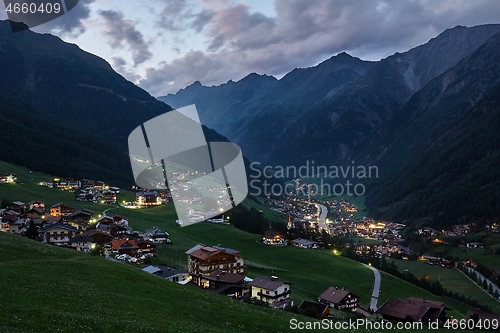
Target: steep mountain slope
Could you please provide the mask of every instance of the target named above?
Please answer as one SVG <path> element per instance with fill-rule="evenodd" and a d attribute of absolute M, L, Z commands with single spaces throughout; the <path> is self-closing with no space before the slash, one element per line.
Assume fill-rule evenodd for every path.
<path fill-rule="evenodd" d="M 70 123 L 88 131 L 93 131 L 115 142 L 126 144 L 125 138 L 136 126 L 153 117 L 171 110 L 167 105 L 159 103 L 146 92 L 113 71 L 110 65 L 102 59 L 81 50 L 78 46 L 66 43 L 57 37 L 47 34 L 38 34 L 28 30 L 13 34 L 7 21 L 0 21 L 0 62 L 4 65 L 0 75 L 0 92 L 20 99 L 37 107 L 41 110 L 59 118 L 61 123 Z"/>
<path fill-rule="evenodd" d="M 500 216 L 500 212 L 495 203 L 500 197 L 497 166 L 500 161 L 500 147 L 498 143 L 498 126 L 500 118 L 500 56 L 500 33 L 494 36 L 474 53 L 464 59 L 456 66 L 431 82 L 424 88 L 413 96 L 398 116 L 385 128 L 380 129 L 381 135 L 378 142 L 374 143 L 368 150 L 372 153 L 383 150 L 375 161 L 382 169 L 391 170 L 392 176 L 387 175 L 375 185 L 368 198 L 369 207 L 383 217 L 416 220 L 416 219 L 433 220 L 440 223 L 454 223 L 460 218 L 488 219 Z"/>
<path fill-rule="evenodd" d="M 130 163 L 126 150 L 97 136 L 82 132 L 72 127 L 63 126 L 56 118 L 46 114 L 29 104 L 0 94 L 0 140 L 1 144 L 0 155 L 0 160 L 14 163 L 28 167 L 28 168 L 66 177 L 98 179 L 103 180 L 119 186 L 129 186 L 133 181 L 132 172 L 126 173 Z"/>
<path fill-rule="evenodd" d="M 427 43 L 402 54 L 398 53 L 377 63 L 365 62 L 345 54 L 340 54 L 315 67 L 293 71 L 270 87 L 263 85 L 270 92 L 266 93 L 255 91 L 251 99 L 232 101 L 230 112 L 221 106 L 228 96 L 220 94 L 225 85 L 217 87 L 202 87 L 199 83 L 161 99 L 175 106 L 185 103 L 195 103 L 202 112 L 201 119 L 240 145 L 245 153 L 252 159 L 271 164 L 302 164 L 308 159 L 324 164 L 342 164 L 361 157 L 358 152 L 373 135 L 377 135 L 376 130 L 392 119 L 402 108 L 412 95 L 433 79 L 456 65 L 462 58 L 470 54 L 500 30 L 500 25 L 485 25 L 469 28 L 459 26 L 447 30 Z M 244 89 L 245 79 L 230 85 Z"/>
<path fill-rule="evenodd" d="M 262 157 L 270 152 L 269 146 L 273 141 L 273 136 L 286 131 L 287 125 L 306 112 L 314 105 L 333 96 L 345 85 L 362 76 L 374 63 L 360 60 L 343 53 L 329 59 L 314 67 L 305 69 L 295 69 L 278 81 L 271 77 L 252 74 L 237 82 L 231 82 L 215 87 L 204 87 L 196 83 L 175 94 L 159 98 L 175 107 L 195 103 L 200 113 L 200 118 L 204 124 L 219 131 L 241 146 L 245 154 L 252 158 L 257 158 L 262 162 Z"/>
<path fill-rule="evenodd" d="M 0 62 L 2 66 L 0 73 L 0 92 L 1 96 L 0 115 L 5 121 L 2 125 L 4 130 L 0 132 L 0 139 L 8 145 L 2 148 L 2 159 L 42 171 L 66 176 L 95 178 L 128 186 L 133 183 L 132 173 L 128 157 L 127 139 L 130 132 L 145 121 L 172 110 L 168 105 L 155 99 L 146 92 L 116 73 L 106 61 L 82 50 L 78 46 L 66 43 L 53 35 L 33 33 L 30 29 L 13 34 L 8 21 L 0 21 Z M 205 127 L 204 130 L 208 141 L 228 141 L 225 137 Z"/>

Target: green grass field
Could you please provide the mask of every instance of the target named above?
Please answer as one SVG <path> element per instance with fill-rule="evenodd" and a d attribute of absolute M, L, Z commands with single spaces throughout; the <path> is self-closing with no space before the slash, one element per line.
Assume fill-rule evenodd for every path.
<path fill-rule="evenodd" d="M 32 173 L 26 168 L 20 167 L 0 161 L 0 173 L 9 172 L 13 172 L 17 174 L 18 180 L 22 183 L 16 184 L 0 184 L 0 200 L 7 199 L 11 201 L 18 200 L 26 203 L 33 200 L 41 200 L 45 202 L 47 210 L 51 206 L 58 203 L 64 203 L 77 209 L 84 208 L 93 210 L 95 214 L 112 207 L 111 205 L 101 204 L 97 204 L 90 202 L 76 201 L 73 193 L 51 188 L 44 187 L 37 185 L 41 182 L 50 182 L 55 178 L 42 173 L 33 171 Z M 132 192 L 121 190 L 117 197 L 118 202 L 135 200 L 135 196 Z"/>
<path fill-rule="evenodd" d="M 230 301 L 221 296 L 211 295 L 182 286 L 172 285 L 152 277 L 146 276 L 135 267 L 109 262 L 89 255 L 52 247 L 9 235 L 2 235 L 0 249 L 0 264 L 10 269 L 0 269 L 0 281 L 14 289 L 0 293 L 0 305 L 9 300 L 8 312 L 3 311 L 2 318 L 7 318 L 5 324 L 0 319 L 0 331 L 7 326 L 7 331 L 25 331 L 35 327 L 30 318 L 38 319 L 36 312 L 48 301 L 46 320 L 42 322 L 44 328 L 64 326 L 73 331 L 77 326 L 81 330 L 95 331 L 102 327 L 114 332 L 119 327 L 129 327 L 131 331 L 140 326 L 146 330 L 181 331 L 202 332 L 258 331 L 271 332 L 285 331 L 290 314 L 271 312 L 273 325 L 269 327 L 263 317 L 268 316 L 269 310 L 253 307 Z M 292 284 L 292 296 L 298 305 L 303 299 L 314 300 L 330 285 L 348 289 L 361 297 L 361 305 L 366 308 L 369 302 L 374 279 L 371 270 L 354 261 L 335 255 L 330 251 L 308 250 L 291 247 L 272 247 L 262 244 L 259 235 L 253 235 L 239 230 L 232 226 L 201 223 L 186 227 L 175 226 L 176 215 L 172 204 L 158 207 L 138 210 L 119 208 L 111 212 L 126 215 L 132 227 L 140 231 L 155 225 L 169 232 L 173 244 L 159 246 L 157 259 L 165 263 L 186 266 L 187 262 L 186 250 L 199 243 L 229 247 L 239 250 L 249 265 L 247 272 L 250 277 L 261 275 L 276 275 Z M 51 178 L 6 164 L 0 164 L 0 172 L 15 171 L 23 184 L 0 184 L 0 198 L 27 201 L 37 199 L 49 203 L 62 201 L 80 207 L 70 193 L 39 187 L 37 183 Z M 415 296 L 444 301 L 451 310 L 450 314 L 457 318 L 463 318 L 467 311 L 466 307 L 453 301 L 443 299 L 383 272 L 379 306 L 388 298 Z M 95 211 L 110 207 L 91 203 L 80 203 Z M 93 318 L 94 313 L 111 318 L 109 324 L 104 323 L 105 319 Z M 167 330 L 168 318 L 175 322 L 175 329 Z M 244 324 L 245 328 L 238 329 L 239 311 Z M 228 320 L 218 315 L 219 308 L 226 316 L 238 319 Z M 261 324 L 253 326 L 250 318 L 257 320 Z M 212 326 L 202 324 L 205 320 L 213 322 Z M 142 304 L 138 312 L 134 304 Z M 186 329 L 179 329 L 187 320 Z M 217 328 L 227 322 L 228 327 Z M 30 292 L 35 297 L 32 302 Z M 160 283 L 169 285 L 159 287 Z M 201 296 L 202 302 L 196 301 Z"/>
<path fill-rule="evenodd" d="M 430 254 L 438 255 L 442 255 L 449 254 L 454 258 L 458 258 L 461 260 L 466 260 L 470 259 L 475 262 L 483 265 L 490 268 L 500 270 L 500 255 L 494 254 L 486 254 L 484 249 L 480 248 L 472 249 L 468 249 L 461 247 L 454 247 L 447 245 L 442 245 L 433 247 L 427 251 Z"/>
<path fill-rule="evenodd" d="M 444 268 L 428 264 L 425 260 L 410 261 L 394 260 L 400 271 L 408 270 L 411 273 L 417 277 L 424 276 L 428 276 L 431 281 L 438 281 L 447 289 L 469 297 L 474 298 L 482 304 L 490 306 L 493 311 L 500 314 L 500 303 L 493 299 L 480 288 L 472 282 L 458 270 L 454 268 Z"/>
<path fill-rule="evenodd" d="M 0 331 L 9 332 L 192 332 L 286 332 L 293 314 L 245 304 L 198 289 L 168 282 L 127 265 L 113 262 L 74 251 L 54 247 L 7 234 L 0 234 L 0 278 L 1 284 L 0 301 L 2 312 L 0 319 Z"/>

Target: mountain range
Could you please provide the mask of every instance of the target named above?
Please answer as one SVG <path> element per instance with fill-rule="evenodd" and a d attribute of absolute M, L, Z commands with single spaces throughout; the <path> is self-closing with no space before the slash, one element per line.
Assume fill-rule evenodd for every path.
<path fill-rule="evenodd" d="M 403 53 L 398 53 L 376 62 L 367 62 L 343 53 L 336 55 L 314 67 L 294 70 L 279 80 L 269 76 L 252 74 L 237 82 L 231 82 L 207 88 L 196 82 L 175 94 L 159 98 L 175 108 L 194 103 L 198 108 L 202 122 L 218 131 L 240 145 L 243 151 L 250 159 L 271 165 L 304 165 L 306 161 L 315 161 L 316 165 L 376 165 L 380 172 L 378 179 L 368 181 L 369 190 L 366 200 L 370 214 L 377 217 L 407 221 L 418 221 L 449 224 L 461 219 L 491 219 L 500 215 L 491 200 L 500 199 L 499 190 L 482 175 L 488 167 L 479 156 L 472 160 L 468 154 L 471 143 L 472 133 L 481 134 L 484 145 L 480 151 L 488 157 L 490 162 L 495 160 L 496 142 L 487 129 L 494 123 L 496 96 L 500 79 L 500 24 L 492 24 L 468 28 L 460 26 L 447 30 L 424 44 Z M 443 165 L 450 166 L 450 170 L 443 169 Z M 480 112 L 477 108 L 481 105 L 484 110 Z"/>
<path fill-rule="evenodd" d="M 148 120 L 176 108 L 193 103 L 197 105 L 208 141 L 233 141 L 241 146 L 248 166 L 251 161 L 274 165 L 302 165 L 307 161 L 315 161 L 316 165 L 377 165 L 380 177 L 365 181 L 368 191 L 365 200 L 371 216 L 405 222 L 449 224 L 462 220 L 482 221 L 500 216 L 500 209 L 496 203 L 500 199 L 499 174 L 496 167 L 500 161 L 497 130 L 500 119 L 498 106 L 500 93 L 500 25 L 486 25 L 468 28 L 459 26 L 445 31 L 427 43 L 403 53 L 398 53 L 376 62 L 361 60 L 342 52 L 311 68 L 295 69 L 279 80 L 271 76 L 252 74 L 237 82 L 230 81 L 219 86 L 206 87 L 196 82 L 175 94 L 160 98 L 165 104 L 116 73 L 106 61 L 48 34 L 39 34 L 26 30 L 13 34 L 8 21 L 0 21 L 0 61 L 3 67 L 0 76 L 1 159 L 59 176 L 95 178 L 125 186 L 133 183 L 127 152 L 127 137 L 131 130 Z"/>

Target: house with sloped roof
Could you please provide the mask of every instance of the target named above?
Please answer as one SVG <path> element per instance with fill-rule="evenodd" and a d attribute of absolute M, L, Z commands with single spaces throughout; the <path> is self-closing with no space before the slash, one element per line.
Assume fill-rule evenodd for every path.
<path fill-rule="evenodd" d="M 207 276 L 200 275 L 198 276 L 195 275 L 191 276 L 192 283 L 198 286 L 206 289 L 212 292 L 236 298 L 242 296 L 247 288 L 245 284 L 245 276 L 240 274 L 229 273 L 222 270 L 216 270 L 211 274 Z"/>
<path fill-rule="evenodd" d="M 60 203 L 53 205 L 50 209 L 50 215 L 53 216 L 68 216 L 74 212 L 75 210 L 74 208 L 69 206 L 62 203 Z"/>
<path fill-rule="evenodd" d="M 442 323 L 445 319 L 445 312 L 448 308 L 441 302 L 424 299 L 413 297 L 402 299 L 389 299 L 374 313 L 382 316 L 384 319 L 392 321 L 405 321 L 411 317 L 414 322 L 427 322 L 429 321 L 434 322 L 437 320 Z"/>
<path fill-rule="evenodd" d="M 286 246 L 287 242 L 284 235 L 282 233 L 275 231 L 271 229 L 269 229 L 264 233 L 263 238 L 263 243 L 267 245 L 278 246 Z"/>
<path fill-rule="evenodd" d="M 189 283 L 190 277 L 186 270 L 178 270 L 171 267 L 165 266 L 156 266 L 149 265 L 140 269 L 145 272 L 146 272 L 167 280 L 181 284 Z"/>
<path fill-rule="evenodd" d="M 78 251 L 82 251 L 86 252 L 90 251 L 92 244 L 92 239 L 87 236 L 79 235 L 69 239 L 68 245 L 74 248 Z"/>
<path fill-rule="evenodd" d="M 152 242 L 157 243 L 168 243 L 172 242 L 169 239 L 169 234 L 165 231 L 162 230 L 155 226 L 151 228 L 144 231 L 144 239 L 146 239 Z"/>
<path fill-rule="evenodd" d="M 293 300 L 290 296 L 291 293 L 290 284 L 286 282 L 280 280 L 275 276 L 268 277 L 264 276 L 259 276 L 249 283 L 249 285 L 251 288 L 251 297 L 267 303 L 270 307 L 274 308 L 283 309 L 289 306 L 293 306 Z"/>
<path fill-rule="evenodd" d="M 231 249 L 219 247 L 211 247 L 198 244 L 193 248 L 187 251 L 189 258 L 188 272 L 193 276 L 202 275 L 207 276 L 220 269 L 230 273 L 245 275 L 245 267 L 244 260 L 238 251 Z"/>
<path fill-rule="evenodd" d="M 320 244 L 314 241 L 309 240 L 300 238 L 298 238 L 291 241 L 291 244 L 297 247 L 309 249 L 318 249 L 320 248 Z"/>
<path fill-rule="evenodd" d="M 346 309 L 354 311 L 359 305 L 359 297 L 354 294 L 348 290 L 343 289 L 331 286 L 326 290 L 317 298 L 320 303 L 326 304 L 335 309 L 342 310 Z"/>
<path fill-rule="evenodd" d="M 42 227 L 39 231 L 39 233 L 42 237 L 44 242 L 56 245 L 62 245 L 66 246 L 70 244 L 69 243 L 70 239 L 80 234 L 75 227 L 65 224 L 58 222 L 54 223 L 48 224 Z"/>

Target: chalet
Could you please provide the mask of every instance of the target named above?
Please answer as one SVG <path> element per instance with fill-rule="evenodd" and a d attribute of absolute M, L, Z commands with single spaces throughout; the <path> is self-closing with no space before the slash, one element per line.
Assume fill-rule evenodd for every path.
<path fill-rule="evenodd" d="M 115 192 L 107 190 L 106 190 L 101 193 L 101 203 L 112 204 L 116 204 L 117 196 Z"/>
<path fill-rule="evenodd" d="M 13 222 L 9 222 L 9 232 L 12 234 L 21 234 L 22 232 L 25 227 L 25 220 L 23 219 L 17 219 L 17 220 Z"/>
<path fill-rule="evenodd" d="M 78 235 L 79 234 L 77 229 L 73 227 L 66 224 L 55 222 L 57 223 L 51 223 L 46 225 L 40 229 L 40 234 L 43 238 L 43 242 L 50 243 L 56 245 L 70 245 L 70 239 Z"/>
<path fill-rule="evenodd" d="M 91 238 L 93 243 L 102 244 L 108 244 L 115 238 L 108 232 L 107 232 L 100 230 L 94 228 L 86 231 L 82 234 L 85 236 L 89 236 L 87 237 Z"/>
<path fill-rule="evenodd" d="M 6 209 L 11 210 L 20 214 L 25 214 L 26 210 L 26 204 L 22 202 L 18 201 L 15 201 L 6 207 L 8 208 Z"/>
<path fill-rule="evenodd" d="M 299 313 L 306 313 L 311 309 L 317 313 L 318 315 L 326 317 L 328 316 L 330 312 L 330 308 L 327 304 L 312 302 L 304 300 L 298 307 Z"/>
<path fill-rule="evenodd" d="M 105 183 L 101 181 L 97 181 L 94 183 L 94 187 L 100 190 L 103 190 L 105 187 Z"/>
<path fill-rule="evenodd" d="M 412 297 L 404 299 L 388 299 L 375 313 L 382 316 L 385 319 L 391 321 L 406 321 L 410 317 L 416 322 L 426 322 L 431 321 L 433 322 L 437 320 L 441 322 L 445 320 L 445 312 L 446 308 L 444 303 L 440 302 L 423 299 Z"/>
<path fill-rule="evenodd" d="M 159 197 L 158 192 L 154 191 L 149 191 L 151 192 L 137 192 L 136 195 L 136 205 L 140 207 L 144 207 L 161 205 L 162 204 L 160 196 Z"/>
<path fill-rule="evenodd" d="M 157 276 L 164 279 L 181 284 L 187 284 L 190 280 L 189 274 L 184 270 L 177 270 L 173 268 L 162 266 L 146 266 L 141 269 L 146 272 Z"/>
<path fill-rule="evenodd" d="M 80 182 L 83 189 L 84 188 L 94 187 L 94 181 L 86 179 L 82 179 Z"/>
<path fill-rule="evenodd" d="M 114 217 L 112 217 L 115 223 L 122 223 L 123 221 L 127 221 L 128 219 L 128 218 L 122 215 L 116 214 L 114 215 L 112 216 Z"/>
<path fill-rule="evenodd" d="M 244 274 L 244 270 L 245 266 L 244 261 L 239 252 L 231 249 L 218 248 L 201 245 L 198 245 L 186 252 L 189 256 L 189 262 L 188 271 L 192 276 L 196 276 L 200 275 L 207 276 L 220 269 L 229 273 L 240 274 Z"/>
<path fill-rule="evenodd" d="M 57 204 L 52 206 L 50 210 L 50 215 L 53 216 L 68 216 L 74 212 L 76 210 L 75 209 L 69 206 L 60 203 Z"/>
<path fill-rule="evenodd" d="M 291 241 L 291 244 L 298 247 L 302 248 L 311 249 L 318 249 L 320 248 L 319 243 L 310 240 L 299 238 Z"/>
<path fill-rule="evenodd" d="M 123 238 L 123 239 L 115 240 L 111 241 L 112 251 L 121 254 L 126 254 L 131 256 L 135 256 L 138 254 L 154 255 L 156 245 L 153 243 L 143 239 L 134 239 Z"/>
<path fill-rule="evenodd" d="M 32 201 L 28 203 L 28 210 L 38 209 L 39 210 L 43 212 L 45 211 L 45 204 L 43 202 L 39 201 Z"/>
<path fill-rule="evenodd" d="M 359 297 L 347 290 L 341 289 L 334 287 L 330 287 L 318 297 L 318 301 L 321 303 L 326 304 L 335 309 L 341 310 L 348 309 L 354 311 L 358 307 L 359 303 Z"/>
<path fill-rule="evenodd" d="M 103 216 L 96 221 L 99 224 L 114 224 L 114 222 L 115 222 L 113 218 L 108 216 Z"/>
<path fill-rule="evenodd" d="M 144 238 L 151 241 L 151 242 L 158 243 L 170 243 L 169 236 L 168 232 L 163 231 L 157 227 L 155 227 L 145 230 L 144 234 Z"/>
<path fill-rule="evenodd" d="M 79 235 L 80 236 L 73 237 L 69 239 L 68 245 L 74 248 L 78 251 L 82 251 L 86 252 L 90 251 L 92 244 L 92 240 L 91 238 L 87 236 Z"/>
<path fill-rule="evenodd" d="M 88 222 L 89 221 L 93 218 L 93 211 L 86 209 L 83 209 L 72 212 L 69 216 L 69 219 L 80 219 L 84 220 Z"/>
<path fill-rule="evenodd" d="M 89 223 L 87 220 L 79 218 L 75 219 L 71 219 L 66 222 L 69 225 L 74 227 L 79 230 L 83 231 L 86 230 L 89 225 Z"/>
<path fill-rule="evenodd" d="M 126 254 L 130 256 L 136 256 L 138 249 L 138 248 L 134 240 L 130 240 L 125 238 L 117 240 L 115 240 L 111 241 L 112 251 L 117 253 L 120 254 Z"/>
<path fill-rule="evenodd" d="M 240 274 L 227 273 L 222 270 L 215 270 L 211 275 L 205 276 L 200 275 L 191 277 L 192 282 L 200 287 L 204 288 L 216 293 L 237 298 L 243 295 L 245 287 L 245 283 L 244 282 L 245 276 Z"/>
<path fill-rule="evenodd" d="M 150 241 L 143 239 L 136 239 L 135 242 L 138 248 L 143 254 L 154 255 L 156 251 L 156 244 Z"/>
<path fill-rule="evenodd" d="M 251 288 L 251 297 L 262 301 L 268 304 L 270 307 L 283 309 L 289 306 L 293 306 L 293 300 L 290 296 L 291 292 L 290 288 L 290 284 L 279 280 L 276 276 L 269 277 L 259 276 L 252 281 L 249 285 Z"/>
<path fill-rule="evenodd" d="M 283 246 L 287 245 L 287 242 L 283 234 L 279 232 L 269 229 L 264 233 L 263 238 L 263 243 L 267 245 L 279 246 Z"/>
<path fill-rule="evenodd" d="M 44 216 L 44 212 L 37 208 L 32 208 L 26 212 L 26 217 L 30 219 L 38 219 Z"/>

